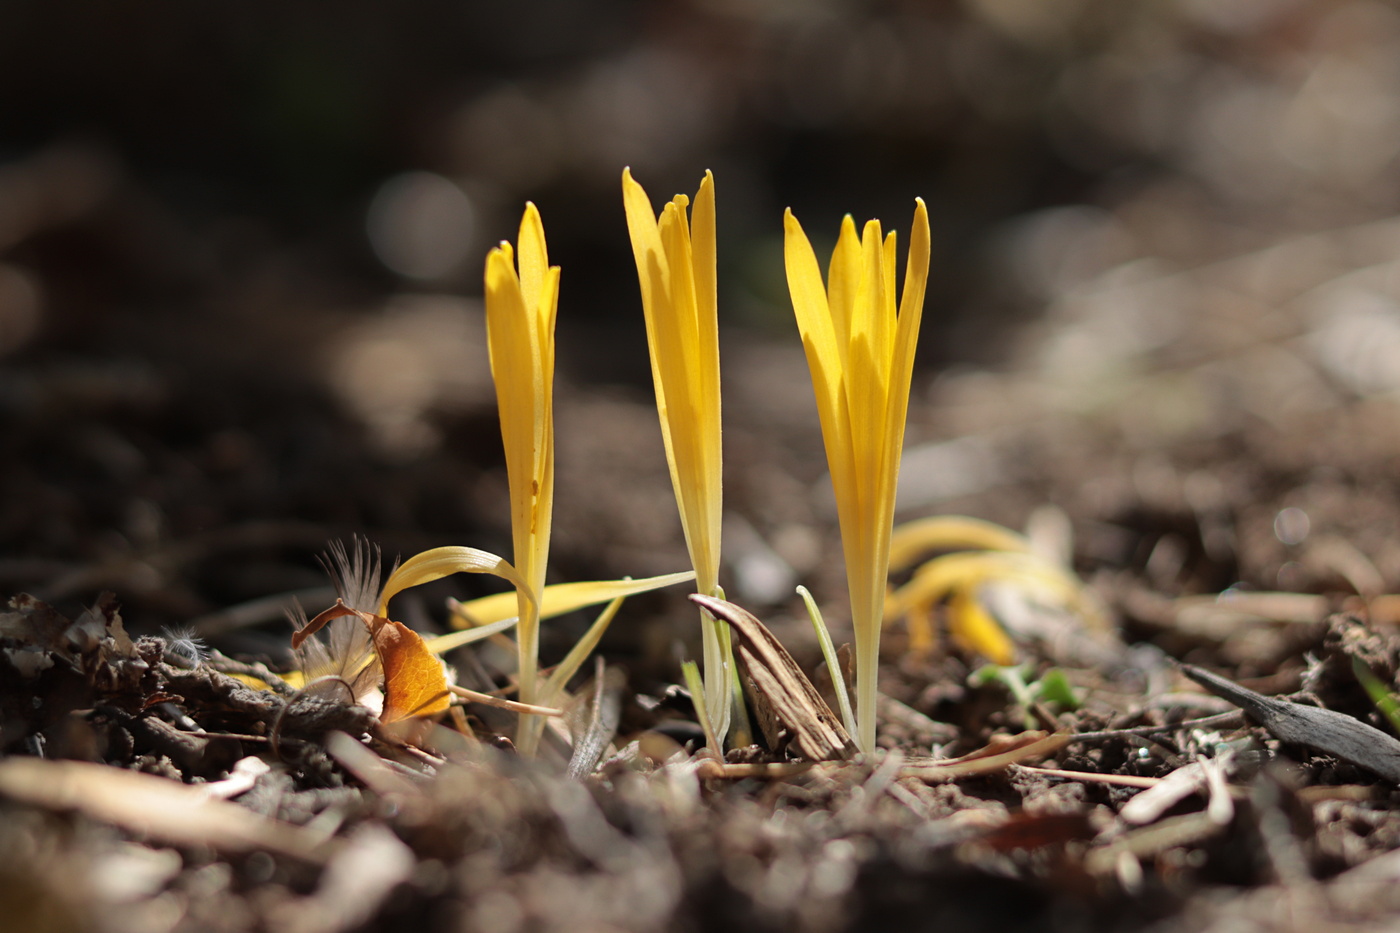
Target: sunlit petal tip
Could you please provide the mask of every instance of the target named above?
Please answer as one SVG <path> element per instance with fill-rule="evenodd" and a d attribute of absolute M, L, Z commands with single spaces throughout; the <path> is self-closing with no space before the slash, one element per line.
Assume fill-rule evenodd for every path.
<path fill-rule="evenodd" d="M 508 240 L 501 240 L 498 245 L 489 251 L 487 259 L 488 265 L 497 257 L 502 257 L 505 263 L 514 269 L 514 249 Z"/>
<path fill-rule="evenodd" d="M 488 271 L 498 270 L 514 272 L 514 268 L 512 251 L 504 243 L 502 247 L 493 248 L 488 254 L 486 264 Z"/>
<path fill-rule="evenodd" d="M 809 242 L 799 220 L 795 215 L 790 207 L 785 209 L 784 220 L 784 225 L 785 233 L 790 237 L 800 237 L 805 244 Z"/>
<path fill-rule="evenodd" d="M 644 188 L 631 172 L 629 168 L 623 170 L 622 181 L 624 193 L 629 193 L 640 192 L 644 198 L 646 197 Z"/>
<path fill-rule="evenodd" d="M 535 203 L 527 201 L 522 215 L 521 228 L 521 240 L 534 239 L 543 244 L 545 240 L 542 218 Z"/>

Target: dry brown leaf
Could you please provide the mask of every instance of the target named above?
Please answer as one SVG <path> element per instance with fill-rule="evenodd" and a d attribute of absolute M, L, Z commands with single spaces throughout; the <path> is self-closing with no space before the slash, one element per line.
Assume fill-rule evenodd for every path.
<path fill-rule="evenodd" d="M 912 761 L 901 771 L 901 777 L 912 777 L 929 782 L 950 780 L 999 771 L 1011 765 L 1046 757 L 1065 745 L 1072 738 L 1066 733 L 1047 734 L 1042 731 L 1028 731 L 1013 737 L 998 737 L 985 748 L 956 759 Z"/>
<path fill-rule="evenodd" d="M 853 756 L 855 747 L 845 729 L 789 653 L 761 621 L 741 607 L 721 599 L 694 594 L 690 598 L 716 617 L 729 624 L 735 637 L 735 655 L 752 688 L 749 692 L 756 716 L 770 746 L 777 750 L 787 742 L 805 759 L 811 761 L 843 760 Z"/>

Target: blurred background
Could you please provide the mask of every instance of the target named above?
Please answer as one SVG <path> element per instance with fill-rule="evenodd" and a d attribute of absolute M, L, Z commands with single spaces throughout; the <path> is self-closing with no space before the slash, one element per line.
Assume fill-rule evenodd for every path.
<path fill-rule="evenodd" d="M 659 3 L 568 0 L 192 4 L 175 0 L 8 0 L 0 9 L 0 592 L 30 591 L 69 607 L 112 588 L 141 625 L 185 623 L 234 638 L 244 622 L 279 614 L 263 597 L 326 594 L 314 557 L 328 539 L 364 533 L 394 555 L 449 542 L 508 551 L 504 477 L 483 342 L 480 284 L 484 252 L 514 232 L 525 200 L 538 203 L 563 280 L 559 319 L 559 481 L 553 579 L 667 572 L 687 566 L 656 429 L 638 293 L 620 200 L 620 170 L 629 165 L 657 203 L 717 174 L 730 568 L 737 595 L 761 606 L 789 599 L 794 581 L 842 594 L 810 388 L 785 291 L 780 215 L 790 205 L 823 252 L 847 212 L 906 234 L 916 195 L 930 205 L 934 250 L 903 503 L 907 514 L 969 509 L 1016 525 L 1046 499 L 1090 520 L 1089 553 L 1135 550 L 1091 528 L 1133 508 L 1202 510 L 1259 475 L 1199 472 L 1197 464 L 1288 442 L 1293 476 L 1341 405 L 1368 402 L 1337 457 L 1383 435 L 1400 382 L 1400 225 L 1400 11 L 1374 0 L 963 0 L 697 0 Z M 1276 585 L 1278 569 L 1235 558 L 1196 576 L 1183 557 L 1171 586 Z M 482 583 L 443 584 L 460 596 Z"/>

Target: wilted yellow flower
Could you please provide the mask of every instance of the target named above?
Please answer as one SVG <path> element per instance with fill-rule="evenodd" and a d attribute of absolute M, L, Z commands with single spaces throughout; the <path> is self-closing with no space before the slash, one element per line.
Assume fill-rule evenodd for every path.
<path fill-rule="evenodd" d="M 721 408 L 717 322 L 714 176 L 706 171 L 687 222 L 688 197 L 678 194 L 656 216 L 646 193 L 625 168 L 622 179 L 625 210 L 639 276 L 658 411 L 671 477 L 699 593 L 717 597 L 722 509 Z M 720 623 L 702 614 L 706 705 L 720 737 L 727 730 L 729 687 L 727 672 L 728 634 Z"/>
<path fill-rule="evenodd" d="M 869 221 L 859 237 L 851 217 L 844 219 L 825 288 L 811 244 L 790 209 L 785 216 L 785 253 L 788 283 L 811 374 L 838 511 L 855 635 L 858 745 L 864 752 L 874 748 L 877 668 L 896 485 L 901 457 L 911 377 L 928 273 L 930 236 L 925 205 L 917 200 L 902 294 L 896 311 L 895 292 L 896 258 L 894 233 L 883 238 L 879 221 Z"/>
<path fill-rule="evenodd" d="M 1015 665 L 1018 651 L 1015 643 L 983 604 L 981 592 L 985 584 L 1009 585 L 1022 593 L 1073 613 L 1085 624 L 1084 635 L 1092 638 L 1112 629 L 1102 607 L 1069 566 L 1037 552 L 1030 539 L 993 523 L 962 516 L 934 516 L 902 525 L 893 529 L 889 561 L 892 574 L 919 563 L 909 580 L 891 594 L 886 603 L 886 618 L 907 618 L 912 652 L 931 652 L 935 641 L 931 617 L 935 604 L 948 600 L 948 629 L 954 643 L 967 652 L 980 655 L 997 666 Z"/>
<path fill-rule="evenodd" d="M 553 391 L 554 363 L 554 336 L 560 269 L 549 266 L 545 238 L 540 216 L 533 203 L 527 203 L 519 232 L 518 259 L 507 241 L 488 254 L 485 272 L 485 298 L 489 359 L 497 397 L 509 488 L 515 569 L 524 585 L 517 587 L 519 675 L 520 701 L 532 704 L 536 686 L 540 595 L 544 585 L 551 529 L 554 482 Z"/>

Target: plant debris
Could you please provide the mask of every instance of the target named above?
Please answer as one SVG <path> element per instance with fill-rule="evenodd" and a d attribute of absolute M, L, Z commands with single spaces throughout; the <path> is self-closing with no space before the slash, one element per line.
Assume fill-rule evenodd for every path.
<path fill-rule="evenodd" d="M 1366 768 L 1390 781 L 1400 783 L 1400 740 L 1342 713 L 1267 696 L 1242 687 L 1222 677 L 1191 665 L 1182 665 L 1183 673 L 1216 694 L 1238 705 L 1279 740 L 1320 750 Z"/>
<path fill-rule="evenodd" d="M 731 626 L 737 645 L 735 653 L 749 688 L 747 694 L 770 749 L 781 756 L 789 746 L 805 760 L 817 762 L 850 758 L 856 752 L 851 737 L 786 649 L 758 619 L 741 607 L 723 600 L 694 594 L 691 599 L 714 616 Z"/>

